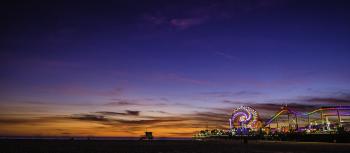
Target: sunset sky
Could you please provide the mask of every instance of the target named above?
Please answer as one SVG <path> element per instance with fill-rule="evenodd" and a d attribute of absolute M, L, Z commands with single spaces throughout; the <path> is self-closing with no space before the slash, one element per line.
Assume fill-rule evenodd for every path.
<path fill-rule="evenodd" d="M 65 1 L 50 2 L 44 1 L 22 1 L 0 2 L 0 40 L 0 136 L 90 136 L 139 137 L 145 130 L 152 131 L 156 137 L 188 137 L 198 130 L 207 128 L 225 128 L 229 126 L 228 119 L 233 108 L 242 105 L 252 106 L 257 109 L 263 120 L 273 115 L 281 106 L 286 104 L 300 111 L 310 111 L 315 108 L 326 105 L 350 105 L 350 3 L 345 0 L 215 0 L 173 0 L 126 1 L 81 1 L 77 2 Z"/>

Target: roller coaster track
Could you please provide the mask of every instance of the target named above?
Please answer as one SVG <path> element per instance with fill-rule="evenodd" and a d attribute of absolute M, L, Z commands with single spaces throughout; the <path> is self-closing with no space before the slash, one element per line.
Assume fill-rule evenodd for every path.
<path fill-rule="evenodd" d="M 273 116 L 265 123 L 265 127 L 269 125 L 275 120 L 282 114 L 286 112 L 289 114 L 292 114 L 296 116 L 296 117 L 300 116 L 304 117 L 308 117 L 313 114 L 319 112 L 323 113 L 323 111 L 335 110 L 338 112 L 335 114 L 323 114 L 320 116 L 350 116 L 350 113 L 339 114 L 339 110 L 349 110 L 350 112 L 350 106 L 337 106 L 335 107 L 322 107 L 318 109 L 312 110 L 314 111 L 304 113 L 300 112 L 297 112 L 292 110 L 287 107 L 282 107 L 280 111 L 278 112 Z"/>

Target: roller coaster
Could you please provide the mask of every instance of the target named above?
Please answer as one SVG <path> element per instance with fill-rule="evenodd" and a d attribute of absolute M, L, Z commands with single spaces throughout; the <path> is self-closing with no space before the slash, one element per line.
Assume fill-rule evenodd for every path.
<path fill-rule="evenodd" d="M 330 130 L 330 125 L 333 124 L 329 122 L 329 117 L 335 116 L 337 120 L 333 125 L 336 124 L 338 127 L 345 123 L 350 123 L 350 121 L 348 120 L 343 120 L 342 117 L 349 116 L 350 116 L 350 106 L 346 106 L 326 107 L 322 107 L 312 111 L 304 113 L 295 111 L 286 106 L 283 107 L 273 116 L 265 122 L 264 127 L 268 127 L 269 126 L 273 123 L 275 123 L 277 128 L 279 128 L 279 120 L 278 120 L 281 115 L 287 115 L 288 117 L 288 126 L 290 130 L 291 128 L 291 121 L 290 123 L 291 117 L 292 117 L 295 124 L 295 130 L 299 130 L 299 124 L 298 119 L 306 119 L 307 121 L 307 126 L 303 128 L 311 128 L 312 125 L 321 125 L 319 126 L 323 128 L 323 130 Z M 319 114 L 319 118 L 313 119 L 312 121 L 311 116 L 317 115 L 315 114 Z"/>

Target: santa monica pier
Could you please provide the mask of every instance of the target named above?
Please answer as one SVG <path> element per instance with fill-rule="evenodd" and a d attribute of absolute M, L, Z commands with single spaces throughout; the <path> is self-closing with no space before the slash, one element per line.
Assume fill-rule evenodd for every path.
<path fill-rule="evenodd" d="M 270 118 L 264 120 L 260 118 L 259 113 L 253 107 L 245 106 L 241 106 L 233 109 L 230 118 L 227 118 L 227 124 L 229 125 L 229 129 L 209 129 L 201 130 L 192 137 L 198 140 L 211 140 L 234 139 L 239 139 L 245 142 L 249 140 L 268 140 L 291 141 L 312 141 L 335 142 L 350 142 L 350 106 L 321 107 L 307 112 L 301 112 L 293 110 L 293 108 L 286 105 L 277 110 Z"/>

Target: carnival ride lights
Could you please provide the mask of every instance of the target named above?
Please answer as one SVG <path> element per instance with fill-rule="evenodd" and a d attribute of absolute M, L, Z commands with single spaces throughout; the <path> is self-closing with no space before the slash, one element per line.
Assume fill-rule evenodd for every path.
<path fill-rule="evenodd" d="M 324 134 L 324 132 L 328 133 L 339 129 L 335 128 L 343 128 L 341 123 L 350 122 L 346 120 L 342 120 L 341 116 L 350 116 L 350 106 L 326 107 L 322 107 L 313 111 L 304 113 L 294 111 L 285 106 L 267 121 L 262 127 L 266 127 L 272 123 L 275 119 L 277 122 L 277 128 L 278 132 L 288 132 L 293 131 L 290 124 L 287 130 L 286 127 L 278 128 L 278 122 L 277 118 L 284 113 L 288 113 L 288 122 L 290 123 L 290 120 L 289 115 L 294 115 L 295 119 L 291 119 L 295 124 L 296 130 L 299 132 L 314 133 L 318 133 Z M 261 128 L 261 123 L 258 113 L 253 108 L 246 106 L 241 106 L 234 109 L 231 117 L 229 120 L 230 126 L 230 130 L 226 130 L 214 129 L 210 131 L 208 130 L 203 130 L 193 136 L 196 139 L 200 139 L 213 136 L 226 136 L 231 135 L 235 136 L 239 135 L 244 136 L 254 135 L 254 131 L 257 132 L 266 132 L 267 134 L 271 133 L 270 128 Z M 307 117 L 308 121 L 308 125 L 306 127 L 298 128 L 298 117 Z M 319 120 L 310 120 L 310 115 L 317 113 L 320 112 L 321 116 L 322 124 L 318 123 Z M 333 124 L 328 120 L 328 116 L 338 116 L 338 124 Z"/>
<path fill-rule="evenodd" d="M 341 120 L 341 116 L 350 116 L 350 113 L 342 112 L 342 113 L 339 111 L 344 110 L 350 110 L 350 106 L 325 107 L 322 107 L 313 111 L 304 113 L 294 111 L 285 106 L 265 123 L 265 127 L 269 125 L 281 115 L 281 114 L 286 113 L 290 114 L 295 116 L 295 120 L 297 129 L 298 129 L 298 117 L 307 117 L 308 119 L 308 126 L 312 125 L 312 123 L 310 120 L 310 115 L 314 114 L 318 112 L 321 112 L 321 116 L 322 124 L 325 123 L 329 126 L 330 122 L 328 120 L 327 116 L 338 116 L 338 123 L 340 124 L 345 121 Z M 233 113 L 230 119 L 229 118 L 230 124 L 230 128 L 232 129 L 235 123 L 241 126 L 242 127 L 248 128 L 252 128 L 252 129 L 256 128 L 256 124 L 258 119 L 258 114 L 253 108 L 245 106 L 241 106 L 235 109 L 234 109 Z M 336 113 L 324 113 L 324 111 L 336 111 Z M 317 124 L 315 121 L 315 125 Z"/>
<path fill-rule="evenodd" d="M 299 114 L 297 112 L 293 111 L 286 107 L 282 107 L 281 110 L 272 117 L 270 117 L 272 118 L 268 120 L 265 124 L 265 126 L 268 126 L 269 124 L 283 113 L 285 112 L 296 115 Z"/>
<path fill-rule="evenodd" d="M 277 118 L 283 113 L 288 112 L 286 113 L 295 115 L 296 119 L 298 117 L 307 117 L 308 119 L 309 125 L 311 124 L 309 118 L 309 116 L 315 113 L 320 112 L 321 112 L 321 119 L 323 122 L 323 116 L 338 116 L 338 122 L 340 123 L 342 122 L 340 116 L 350 116 L 350 114 L 348 113 L 341 113 L 338 111 L 343 110 L 350 110 L 350 106 L 338 106 L 336 107 L 322 107 L 318 109 L 314 110 L 310 112 L 304 113 L 294 111 L 286 107 L 282 107 L 280 111 L 278 112 L 266 122 L 265 127 L 269 125 Z M 333 113 L 323 114 L 323 111 L 333 111 L 337 111 L 337 113 Z M 325 122 L 328 123 L 328 122 L 329 121 Z"/>
<path fill-rule="evenodd" d="M 247 128 L 252 128 L 252 129 L 256 128 L 258 120 L 258 114 L 253 108 L 246 106 L 241 106 L 239 107 L 234 109 L 232 115 L 230 119 L 229 118 L 230 128 L 232 129 L 234 124 L 238 124 L 242 127 Z"/>

